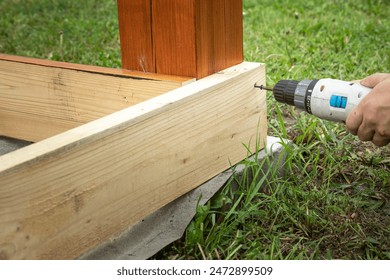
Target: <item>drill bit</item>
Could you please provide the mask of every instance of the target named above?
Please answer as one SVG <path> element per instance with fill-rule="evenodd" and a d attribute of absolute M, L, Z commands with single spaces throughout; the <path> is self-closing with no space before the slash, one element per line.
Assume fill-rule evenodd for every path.
<path fill-rule="evenodd" d="M 263 85 L 259 85 L 255 84 L 255 87 L 261 89 L 262 90 L 273 91 L 273 88 L 271 87 L 267 87 Z"/>

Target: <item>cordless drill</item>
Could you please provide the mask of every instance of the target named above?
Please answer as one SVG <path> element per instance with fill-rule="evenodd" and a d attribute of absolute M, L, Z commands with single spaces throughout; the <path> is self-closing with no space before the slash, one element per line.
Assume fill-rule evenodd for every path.
<path fill-rule="evenodd" d="M 320 118 L 333 121 L 345 121 L 348 115 L 371 90 L 372 89 L 361 85 L 361 84 L 332 79 L 326 78 L 328 79 L 310 80 L 303 80 L 299 81 L 295 80 L 281 80 L 272 88 L 266 87 L 262 85 L 254 85 L 263 90 L 267 90 L 272 91 L 274 96 L 277 101 L 294 106 Z"/>

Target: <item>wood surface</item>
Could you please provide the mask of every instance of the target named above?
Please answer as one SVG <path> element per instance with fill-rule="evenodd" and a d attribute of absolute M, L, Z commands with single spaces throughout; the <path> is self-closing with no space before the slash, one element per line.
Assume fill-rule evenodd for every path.
<path fill-rule="evenodd" d="M 57 134 L 159 95 L 181 86 L 190 80 L 179 77 L 169 77 L 174 81 L 162 80 L 161 76 L 154 74 L 150 75 L 134 73 L 125 73 L 120 69 L 114 69 L 26 58 L 0 55 L 0 135 L 31 141 L 38 141 Z"/>
<path fill-rule="evenodd" d="M 197 38 L 197 75 L 201 77 L 209 75 L 229 66 L 243 62 L 243 29 L 242 6 L 242 0 L 198 0 L 197 5 L 197 12 L 196 16 L 197 20 L 196 30 Z"/>
<path fill-rule="evenodd" d="M 153 45 L 156 56 L 156 69 L 157 73 L 197 77 L 196 48 L 196 37 L 195 28 L 196 20 L 195 15 L 196 1 L 192 0 L 152 0 L 153 31 Z"/>
<path fill-rule="evenodd" d="M 83 72 L 95 73 L 113 76 L 120 76 L 136 78 L 140 78 L 150 80 L 154 80 L 169 81 L 178 82 L 183 84 L 194 81 L 194 79 L 190 77 L 160 74 L 148 72 L 148 73 L 140 71 L 120 68 L 111 68 L 98 66 L 88 65 L 73 63 L 43 59 L 38 59 L 36 58 L 19 56 L 4 54 L 0 53 L 0 60 L 7 61 L 18 62 L 49 67 L 59 68 L 66 69 L 75 70 Z"/>
<path fill-rule="evenodd" d="M 224 22 L 226 30 L 225 31 L 225 52 L 226 52 L 224 65 L 235 65 L 240 63 L 244 60 L 243 47 L 243 4 L 242 0 L 225 0 L 225 20 Z"/>
<path fill-rule="evenodd" d="M 253 86 L 264 82 L 265 74 L 263 65 L 255 63 L 244 63 L 143 102 L 0 157 L 0 259 L 73 259 L 110 238 L 114 237 L 138 222 L 144 217 L 223 171 L 247 156 L 248 152 L 244 145 L 249 146 L 252 151 L 263 146 L 267 134 L 266 117 L 266 96 Z"/>
<path fill-rule="evenodd" d="M 140 70 L 138 63 L 140 57 L 146 57 L 146 61 L 154 60 L 155 73 L 201 78 L 212 74 L 243 61 L 243 33 L 242 10 L 242 0 L 138 0 L 134 2 L 141 6 L 151 6 L 151 10 L 135 8 L 131 1 L 118 0 L 119 20 L 119 25 L 121 37 L 122 59 L 122 68 Z M 145 52 L 144 42 L 154 50 Z M 134 48 L 128 51 L 130 45 Z M 137 24 L 142 25 L 138 29 Z M 153 26 L 149 31 L 149 25 Z M 141 32 L 142 28 L 146 29 Z"/>
<path fill-rule="evenodd" d="M 117 0 L 118 10 L 119 31 L 120 35 L 122 60 L 122 68 L 147 72 L 156 72 L 153 44 L 152 29 L 151 0 Z"/>

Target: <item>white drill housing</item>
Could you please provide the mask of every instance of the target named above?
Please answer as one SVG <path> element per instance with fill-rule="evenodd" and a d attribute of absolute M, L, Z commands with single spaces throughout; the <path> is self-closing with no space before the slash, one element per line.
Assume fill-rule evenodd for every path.
<path fill-rule="evenodd" d="M 372 89 L 361 85 L 360 83 L 354 83 L 332 79 L 319 79 L 312 89 L 311 96 L 305 97 L 310 99 L 310 103 L 306 102 L 306 106 L 311 106 L 305 110 L 323 119 L 334 121 L 345 121 L 349 114 Z"/>

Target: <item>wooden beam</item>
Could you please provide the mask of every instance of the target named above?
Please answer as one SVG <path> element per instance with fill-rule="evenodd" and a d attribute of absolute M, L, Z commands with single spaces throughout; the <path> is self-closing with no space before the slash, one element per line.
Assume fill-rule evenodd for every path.
<path fill-rule="evenodd" d="M 189 78 L 140 73 L 107 68 L 19 57 L 0 54 L 0 135 L 32 141 L 38 141 L 107 115 L 177 88 L 190 81 Z"/>
<path fill-rule="evenodd" d="M 118 8 L 118 12 L 119 30 L 121 43 L 122 65 L 123 68 L 127 69 L 156 73 L 155 60 L 152 39 L 152 25 L 151 4 L 151 0 L 117 0 Z"/>
<path fill-rule="evenodd" d="M 118 0 L 119 18 L 119 25 L 121 37 L 122 63 L 122 68 L 141 70 L 140 61 L 147 61 L 156 66 L 154 72 L 164 74 L 186 76 L 201 78 L 212 74 L 243 61 L 243 45 L 242 0 L 142 0 L 132 1 Z M 144 71 L 153 71 L 152 68 Z"/>
<path fill-rule="evenodd" d="M 153 45 L 156 56 L 156 67 L 157 73 L 177 75 L 173 73 L 183 73 L 184 76 L 197 77 L 196 52 L 195 13 L 196 4 L 194 0 L 152 0 L 153 32 Z"/>
<path fill-rule="evenodd" d="M 242 0 L 198 0 L 196 7 L 196 35 L 197 77 L 203 77 L 209 75 L 229 66 L 243 62 L 243 30 L 242 7 Z"/>
<path fill-rule="evenodd" d="M 102 242 L 119 234 L 159 208 L 213 177 L 249 155 L 244 145 L 255 151 L 256 141 L 260 143 L 257 148 L 262 148 L 267 134 L 266 125 L 266 95 L 253 87 L 256 82 L 264 83 L 264 66 L 256 63 L 244 63 L 120 111 L 0 157 L 0 257 L 7 259 L 68 259 L 75 258 Z"/>

